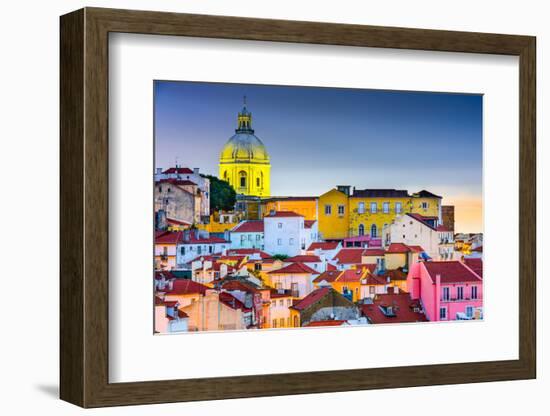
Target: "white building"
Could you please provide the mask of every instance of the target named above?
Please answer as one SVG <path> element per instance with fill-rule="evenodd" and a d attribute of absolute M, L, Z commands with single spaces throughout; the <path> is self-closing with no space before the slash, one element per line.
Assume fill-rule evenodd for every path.
<path fill-rule="evenodd" d="M 210 236 L 208 232 L 201 230 L 184 230 L 182 241 L 178 242 L 176 252 L 176 260 L 177 268 L 186 268 L 186 263 L 202 255 L 219 254 L 230 248 L 230 241 L 223 238 Z"/>
<path fill-rule="evenodd" d="M 324 256 L 327 260 L 332 261 L 336 255 L 342 248 L 342 244 L 339 242 L 313 242 L 308 246 L 307 250 L 307 254 L 313 254 L 319 256 Z"/>
<path fill-rule="evenodd" d="M 392 223 L 385 226 L 382 232 L 382 239 L 384 246 L 388 246 L 392 243 L 403 243 L 407 245 L 414 245 L 421 246 L 432 259 L 436 260 L 440 258 L 439 247 L 439 234 L 436 228 L 424 220 L 420 214 L 414 214 L 408 213 L 404 215 L 396 217 Z"/>
<path fill-rule="evenodd" d="M 317 238 L 317 226 L 312 224 L 310 228 L 306 228 L 304 217 L 301 215 L 291 211 L 273 211 L 264 218 L 264 250 L 272 255 L 280 254 L 290 256 L 295 256 L 301 254 L 307 247 L 308 242 L 313 238 Z"/>
<path fill-rule="evenodd" d="M 200 203 L 200 208 L 201 222 L 207 222 L 205 217 L 209 217 L 210 213 L 210 182 L 208 178 L 204 178 L 199 172 L 199 168 L 195 168 L 192 170 L 186 167 L 182 167 L 177 165 L 176 166 L 163 171 L 162 168 L 157 168 L 155 175 L 155 182 L 159 182 L 165 180 L 189 181 L 195 183 L 201 194 Z"/>
<path fill-rule="evenodd" d="M 243 221 L 238 224 L 230 231 L 231 247 L 233 249 L 257 249 L 264 250 L 264 220 L 250 220 L 248 221 Z"/>

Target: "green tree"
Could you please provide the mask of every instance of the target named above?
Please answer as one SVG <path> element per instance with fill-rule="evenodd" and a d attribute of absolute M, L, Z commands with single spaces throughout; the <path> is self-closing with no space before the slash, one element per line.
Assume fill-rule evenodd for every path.
<path fill-rule="evenodd" d="M 282 261 L 286 260 L 289 256 L 284 254 L 276 254 L 271 257 L 274 259 L 280 260 Z"/>
<path fill-rule="evenodd" d="M 211 175 L 201 175 L 210 180 L 210 207 L 211 211 L 224 210 L 228 211 L 234 209 L 235 204 L 236 200 L 236 193 L 229 183 Z"/>

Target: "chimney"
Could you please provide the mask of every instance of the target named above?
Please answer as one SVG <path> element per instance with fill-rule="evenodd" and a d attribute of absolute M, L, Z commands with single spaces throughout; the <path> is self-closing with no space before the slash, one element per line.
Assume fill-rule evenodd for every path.
<path fill-rule="evenodd" d="M 193 168 L 193 172 L 195 175 L 199 175 L 199 168 Z"/>
<path fill-rule="evenodd" d="M 192 230 L 187 229 L 183 231 L 183 240 L 187 242 L 188 241 L 190 240 L 190 231 Z"/>
<path fill-rule="evenodd" d="M 156 174 L 158 175 L 162 174 L 162 168 L 156 168 Z"/>

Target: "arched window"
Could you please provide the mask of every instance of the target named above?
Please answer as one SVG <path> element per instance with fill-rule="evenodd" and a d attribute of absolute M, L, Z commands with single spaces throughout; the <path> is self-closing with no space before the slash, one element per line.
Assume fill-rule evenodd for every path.
<path fill-rule="evenodd" d="M 371 236 L 372 238 L 376 238 L 377 236 L 377 228 L 375 224 L 372 224 L 371 229 Z"/>
<path fill-rule="evenodd" d="M 240 171 L 239 174 L 239 183 L 241 188 L 246 188 L 247 178 L 246 172 L 242 171 Z"/>
<path fill-rule="evenodd" d="M 256 185 L 259 189 L 260 187 L 260 179 L 258 176 L 256 179 Z"/>
<path fill-rule="evenodd" d="M 223 177 L 226 182 L 228 179 L 228 175 L 227 171 L 228 170 L 224 171 Z"/>
<path fill-rule="evenodd" d="M 363 224 L 360 224 L 358 228 L 358 235 L 360 236 L 364 236 L 365 230 L 365 228 Z"/>

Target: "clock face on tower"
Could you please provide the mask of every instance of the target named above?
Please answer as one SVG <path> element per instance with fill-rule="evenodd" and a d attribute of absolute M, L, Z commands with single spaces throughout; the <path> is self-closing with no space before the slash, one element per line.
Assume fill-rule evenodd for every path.
<path fill-rule="evenodd" d="M 242 109 L 238 114 L 238 120 L 237 128 L 234 135 L 228 140 L 221 151 L 219 165 L 219 177 L 228 182 L 235 190 L 238 194 L 263 197 L 270 196 L 270 159 L 266 148 L 262 141 L 255 135 L 252 126 L 252 114 L 246 108 L 246 98 Z"/>

